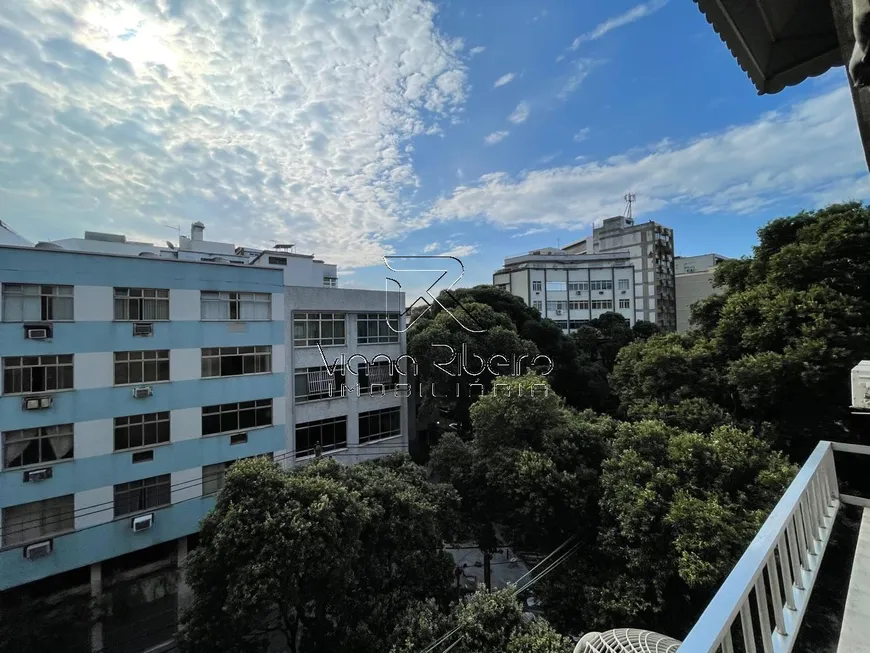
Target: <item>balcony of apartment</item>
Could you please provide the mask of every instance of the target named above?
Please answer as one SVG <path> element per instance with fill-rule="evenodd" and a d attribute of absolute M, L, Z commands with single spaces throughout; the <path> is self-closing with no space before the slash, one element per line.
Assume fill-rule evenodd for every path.
<path fill-rule="evenodd" d="M 822 441 L 816 447 L 699 619 L 681 644 L 668 638 L 659 650 L 684 653 L 790 653 L 801 638 L 801 628 L 808 613 L 821 608 L 830 611 L 829 598 L 819 594 L 813 603 L 813 591 L 817 584 L 836 584 L 840 579 L 824 576 L 838 573 L 848 563 L 841 555 L 825 564 L 824 556 L 834 532 L 845 518 L 846 510 L 860 512 L 860 526 L 849 578 L 838 643 L 818 650 L 835 650 L 839 653 L 862 653 L 870 650 L 870 500 L 843 491 L 851 485 L 839 472 L 844 472 L 848 480 L 863 481 L 858 477 L 865 464 L 870 463 L 870 446 Z M 648 648 L 630 648 L 645 638 L 662 638 L 651 633 L 622 629 L 603 634 L 593 633 L 592 638 L 603 642 L 628 637 L 622 648 L 602 648 L 607 651 L 652 650 Z M 598 642 L 587 643 L 585 638 L 577 647 L 581 652 L 598 651 Z"/>

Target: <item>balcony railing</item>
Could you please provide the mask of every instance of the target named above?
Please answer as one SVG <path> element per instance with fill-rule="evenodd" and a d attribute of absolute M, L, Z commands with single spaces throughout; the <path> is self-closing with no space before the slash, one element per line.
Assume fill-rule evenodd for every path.
<path fill-rule="evenodd" d="M 821 441 L 817 446 L 680 647 L 680 653 L 735 653 L 734 638 L 740 637 L 745 653 L 790 653 L 797 638 L 840 505 L 870 506 L 867 499 L 840 493 L 834 460 L 834 451 L 870 455 L 870 447 Z M 740 630 L 735 628 L 739 616 Z M 760 629 L 756 636 L 756 623 Z"/>

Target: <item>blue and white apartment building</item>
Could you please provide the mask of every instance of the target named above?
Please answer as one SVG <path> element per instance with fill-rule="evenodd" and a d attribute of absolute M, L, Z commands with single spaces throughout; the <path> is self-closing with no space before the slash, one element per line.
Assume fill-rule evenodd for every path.
<path fill-rule="evenodd" d="M 408 449 L 408 401 L 393 390 L 399 379 L 389 364 L 405 352 L 404 334 L 387 326 L 387 314 L 397 327 L 401 294 L 338 288 L 336 268 L 285 246 L 263 252 L 204 240 L 201 222 L 176 246 L 156 247 L 109 234 L 86 233 L 85 238 L 28 245 L 0 223 L 0 331 L 2 468 L 0 478 L 0 605 L 5 596 L 60 596 L 78 593 L 105 600 L 123 587 L 134 608 L 117 617 L 109 607 L 84 633 L 93 651 L 161 651 L 169 645 L 186 592 L 178 567 L 195 544 L 199 522 L 213 506 L 229 465 L 238 459 L 267 455 L 288 468 L 322 454 L 350 463 Z M 358 387 L 357 392 L 339 393 L 341 384 Z"/>

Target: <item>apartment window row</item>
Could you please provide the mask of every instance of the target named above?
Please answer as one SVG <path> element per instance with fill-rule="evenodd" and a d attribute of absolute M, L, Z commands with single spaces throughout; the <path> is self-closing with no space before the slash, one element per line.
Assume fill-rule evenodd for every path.
<path fill-rule="evenodd" d="M 619 299 L 618 307 L 621 309 L 626 309 L 630 308 L 631 304 L 630 303 L 630 299 L 621 299 L 623 298 Z"/>
<path fill-rule="evenodd" d="M 249 346 L 243 347 L 202 348 L 202 378 L 266 373 L 271 372 L 272 362 L 272 346 Z"/>
<path fill-rule="evenodd" d="M 30 356 L 22 357 L 7 357 L 3 359 L 3 394 L 14 394 L 48 392 L 69 389 L 73 389 L 73 354 L 63 355 Z"/>
<path fill-rule="evenodd" d="M 294 375 L 294 396 L 296 403 L 300 403 L 339 396 L 341 384 L 345 382 L 343 367 L 333 372 L 324 367 L 297 368 Z"/>
<path fill-rule="evenodd" d="M 150 383 L 170 380 L 170 371 L 169 350 L 147 350 L 140 351 L 114 352 L 114 384 L 119 385 L 141 383 Z"/>
<path fill-rule="evenodd" d="M 74 320 L 74 288 L 68 285 L 2 284 L 2 309 L 4 322 L 61 322 Z M 271 293 L 201 291 L 201 319 L 221 321 L 241 320 L 250 321 L 271 321 Z M 114 303 L 113 320 L 118 321 L 149 322 L 170 320 L 170 289 L 142 288 L 117 288 L 113 290 Z"/>
<path fill-rule="evenodd" d="M 591 300 L 591 310 L 613 310 L 613 300 Z"/>
<path fill-rule="evenodd" d="M 399 342 L 399 325 L 398 314 L 361 314 L 357 316 L 357 344 L 374 344 L 395 343 Z"/>
<path fill-rule="evenodd" d="M 347 416 L 338 417 L 308 422 L 297 425 L 295 431 L 295 458 L 302 458 L 314 455 L 318 450 L 323 453 L 347 448 Z"/>
<path fill-rule="evenodd" d="M 613 280 L 595 280 L 595 281 L 589 281 L 590 291 L 613 290 Z"/>
<path fill-rule="evenodd" d="M 567 283 L 563 281 L 546 281 L 546 287 L 547 291 L 554 292 L 561 292 L 567 290 L 571 292 L 585 292 L 591 290 L 596 291 L 613 289 L 613 280 L 595 280 L 593 281 L 568 281 Z M 630 281 L 627 279 L 619 279 L 617 287 L 621 290 L 628 290 Z M 532 281 L 532 290 L 539 293 L 542 289 L 542 281 Z"/>
<path fill-rule="evenodd" d="M 617 281 L 618 285 L 618 289 L 621 290 L 628 290 L 630 286 L 630 280 L 628 279 L 620 279 Z"/>
<path fill-rule="evenodd" d="M 400 422 L 400 407 L 364 412 L 359 415 L 359 444 L 364 444 L 400 435 L 401 431 Z"/>
<path fill-rule="evenodd" d="M 568 281 L 568 290 L 572 292 L 583 292 L 588 290 L 588 282 L 584 281 Z"/>
<path fill-rule="evenodd" d="M 75 516 L 74 495 L 72 494 L 9 507 L 2 509 L 2 543 L 3 547 L 16 546 L 74 530 L 75 526 Z"/>
<path fill-rule="evenodd" d="M 532 304 L 534 308 L 540 311 L 542 311 L 542 301 L 538 300 L 534 300 Z"/>
<path fill-rule="evenodd" d="M 549 292 L 563 292 L 567 290 L 567 282 L 563 281 L 546 281 L 546 290 Z"/>
<path fill-rule="evenodd" d="M 3 441 L 3 469 L 12 469 L 27 466 L 49 464 L 59 461 L 74 458 L 74 437 L 73 424 L 63 424 L 51 426 L 10 431 L 2 433 Z"/>
<path fill-rule="evenodd" d="M 342 345 L 346 344 L 345 325 L 345 315 L 341 313 L 299 313 L 294 315 L 294 346 L 337 345 Z"/>
<path fill-rule="evenodd" d="M 565 309 L 566 302 L 562 301 L 547 301 L 547 311 L 560 311 Z"/>
<path fill-rule="evenodd" d="M 268 399 L 258 400 L 202 407 L 202 435 L 205 436 L 238 431 L 273 425 L 273 399 Z"/>
<path fill-rule="evenodd" d="M 156 445 L 170 442 L 170 414 L 167 410 L 161 412 L 120 417 L 114 418 L 114 451 L 121 451 L 129 449 Z"/>
<path fill-rule="evenodd" d="M 171 474 L 157 476 L 115 485 L 114 490 L 114 517 L 117 518 L 170 505 L 171 501 Z"/>
<path fill-rule="evenodd" d="M 532 284 L 532 290 L 535 292 L 540 292 L 542 289 L 542 282 L 540 281 L 533 281 Z"/>
<path fill-rule="evenodd" d="M 329 287 L 333 288 L 337 287 L 338 283 L 338 279 L 335 277 L 323 277 L 323 287 Z"/>
<path fill-rule="evenodd" d="M 569 302 L 569 306 L 571 310 L 588 310 L 590 305 L 588 300 L 580 300 L 574 301 Z"/>

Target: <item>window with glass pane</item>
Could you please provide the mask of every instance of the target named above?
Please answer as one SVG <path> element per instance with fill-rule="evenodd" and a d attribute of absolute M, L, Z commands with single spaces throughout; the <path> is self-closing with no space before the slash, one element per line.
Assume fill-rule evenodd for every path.
<path fill-rule="evenodd" d="M 323 287 L 337 287 L 337 283 L 338 279 L 335 277 L 323 277 Z"/>
<path fill-rule="evenodd" d="M 3 359 L 3 394 L 10 394 L 48 392 L 73 388 L 73 355 L 48 356 L 8 357 Z"/>
<path fill-rule="evenodd" d="M 294 375 L 294 393 L 296 403 L 336 397 L 341 397 L 341 386 L 345 383 L 344 368 L 338 367 L 333 373 L 324 367 L 298 368 Z"/>
<path fill-rule="evenodd" d="M 573 281 L 568 283 L 568 287 L 569 291 L 576 292 L 583 292 L 588 290 L 588 283 L 581 281 Z"/>
<path fill-rule="evenodd" d="M 202 407 L 202 436 L 226 433 L 272 425 L 273 421 L 272 405 L 273 399 L 260 400 Z"/>
<path fill-rule="evenodd" d="M 345 330 L 345 315 L 340 313 L 296 313 L 294 317 L 294 346 L 339 345 L 346 345 Z"/>
<path fill-rule="evenodd" d="M 361 314 L 357 316 L 357 338 L 358 344 L 374 344 L 395 343 L 399 342 L 399 318 L 398 314 L 384 314 Z"/>
<path fill-rule="evenodd" d="M 546 288 L 548 292 L 557 292 L 566 291 L 567 287 L 567 282 L 563 281 L 546 281 Z"/>
<path fill-rule="evenodd" d="M 171 474 L 163 475 L 120 484 L 114 486 L 114 517 L 116 518 L 169 505 L 171 501 Z"/>
<path fill-rule="evenodd" d="M 207 321 L 232 321 L 236 320 L 251 321 L 266 321 L 271 320 L 271 294 L 263 293 L 201 291 L 201 319 Z"/>
<path fill-rule="evenodd" d="M 628 279 L 619 279 L 618 282 L 618 289 L 621 290 L 625 290 L 629 289 L 630 284 L 630 280 Z"/>
<path fill-rule="evenodd" d="M 569 302 L 570 310 L 589 310 L 589 300 L 580 300 L 578 301 L 573 301 Z"/>
<path fill-rule="evenodd" d="M 147 351 L 114 352 L 114 381 L 115 385 L 158 382 L 170 380 L 169 366 L 169 350 L 150 350 Z"/>
<path fill-rule="evenodd" d="M 628 299 L 619 299 L 619 308 L 622 309 L 626 309 L 630 308 L 630 300 Z"/>
<path fill-rule="evenodd" d="M 395 436 L 400 435 L 401 431 L 400 422 L 400 407 L 392 408 L 361 413 L 359 417 L 359 443 L 363 444 Z"/>
<path fill-rule="evenodd" d="M 593 300 L 591 303 L 592 310 L 613 310 L 613 300 Z"/>
<path fill-rule="evenodd" d="M 2 284 L 3 322 L 16 322 L 73 321 L 74 317 L 73 286 L 40 285 L 32 284 Z"/>
<path fill-rule="evenodd" d="M 327 419 L 297 424 L 295 431 L 295 455 L 297 459 L 315 455 L 319 445 L 320 452 L 327 452 L 347 448 L 347 416 L 337 418 Z"/>
<path fill-rule="evenodd" d="M 534 301 L 533 302 L 533 308 L 534 308 L 540 311 L 542 310 L 542 301 L 538 300 Z"/>
<path fill-rule="evenodd" d="M 152 413 L 114 418 L 114 450 L 119 451 L 132 448 L 155 445 L 170 442 L 170 421 L 169 412 Z"/>
<path fill-rule="evenodd" d="M 532 284 L 532 290 L 536 292 L 540 292 L 542 289 L 542 282 L 540 281 L 533 281 Z"/>
<path fill-rule="evenodd" d="M 379 389 L 385 390 L 394 388 L 398 381 L 398 372 L 391 361 L 373 360 L 367 364 L 365 363 L 360 364 L 358 368 L 358 381 L 360 389 L 369 389 L 375 386 Z"/>
<path fill-rule="evenodd" d="M 7 469 L 35 465 L 45 465 L 64 460 L 72 459 L 74 455 L 73 447 L 74 443 L 73 424 L 57 425 L 4 432 L 2 436 L 3 442 L 3 467 Z"/>
<path fill-rule="evenodd" d="M 3 524 L 3 546 L 15 546 L 74 530 L 75 526 L 75 518 L 74 495 L 67 495 L 40 501 L 4 508 L 2 512 Z"/>
<path fill-rule="evenodd" d="M 162 321 L 169 320 L 169 289 L 132 288 L 114 288 L 114 320 L 119 321 Z"/>
<path fill-rule="evenodd" d="M 267 373 L 271 371 L 272 346 L 250 346 L 242 347 L 202 348 L 202 377 L 207 378 L 212 377 Z"/>

